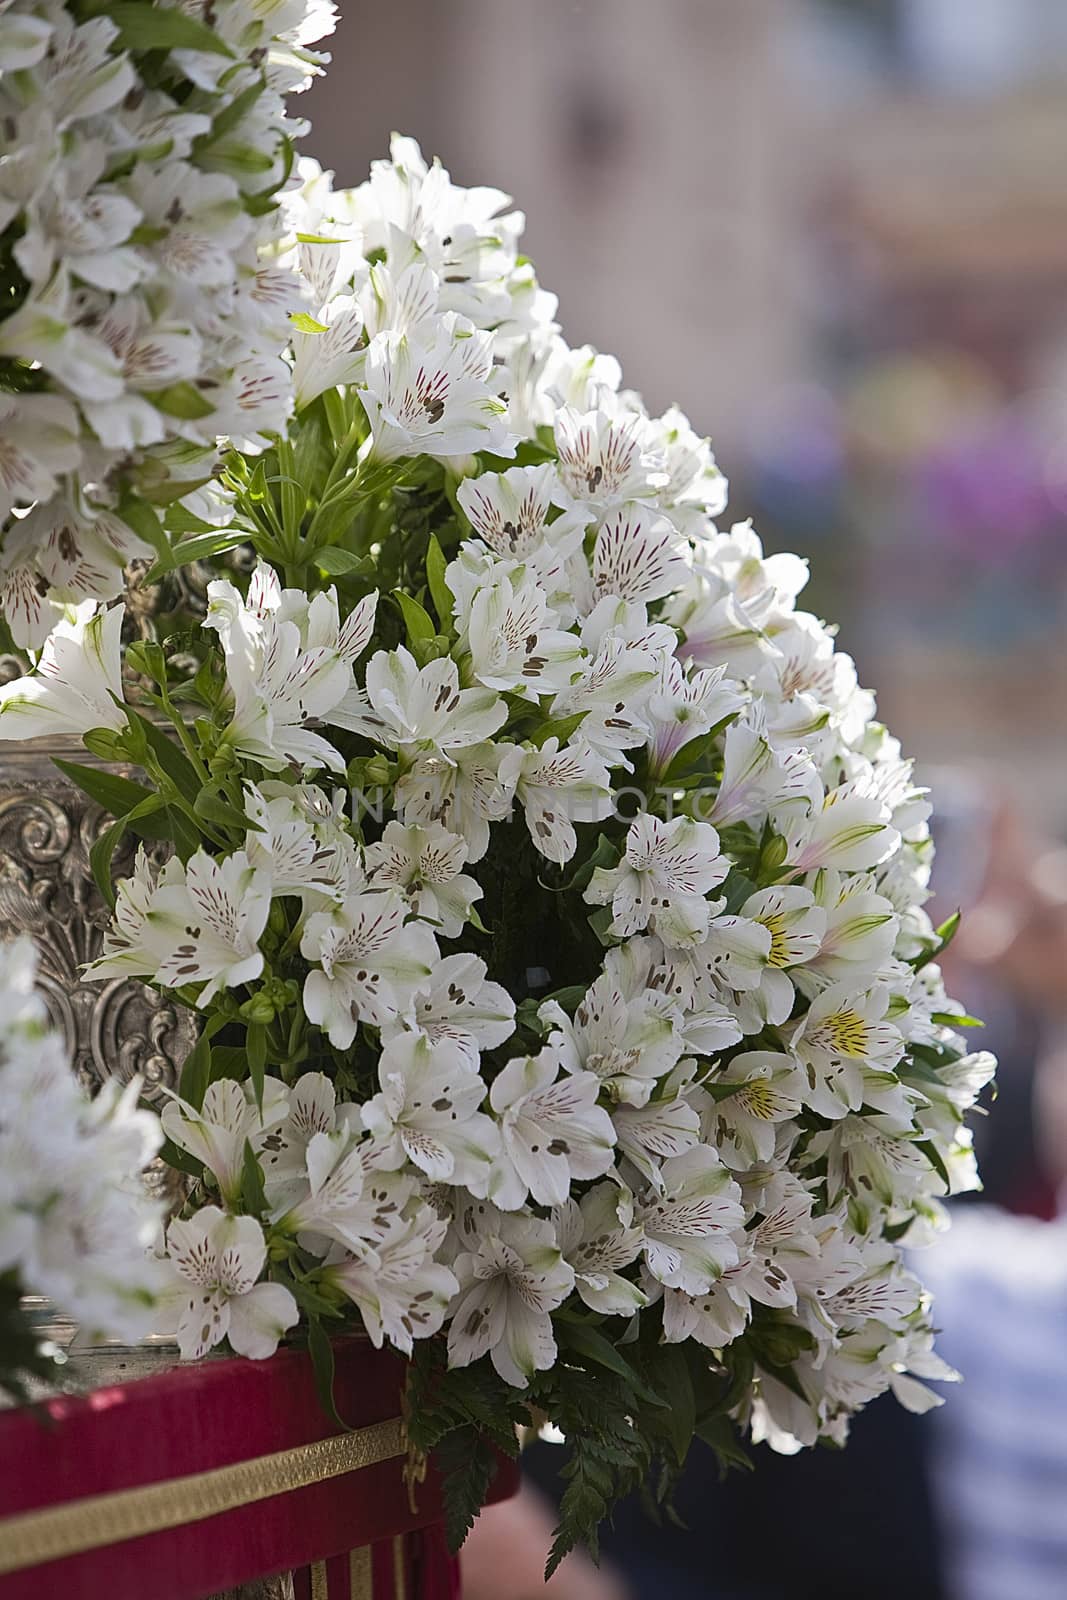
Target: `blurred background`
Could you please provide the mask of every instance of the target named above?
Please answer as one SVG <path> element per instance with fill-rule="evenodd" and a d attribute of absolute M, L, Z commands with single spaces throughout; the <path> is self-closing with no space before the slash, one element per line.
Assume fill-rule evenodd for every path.
<path fill-rule="evenodd" d="M 807 608 L 833 621 L 886 719 L 937 794 L 934 920 L 961 904 L 969 911 L 945 969 L 950 991 L 990 1024 L 979 1042 L 1001 1056 L 999 1104 L 977 1133 L 987 1193 L 1021 1233 L 951 1233 L 971 1262 L 922 1263 L 941 1289 L 944 1352 L 970 1379 L 932 1423 L 879 1401 L 843 1457 L 813 1451 L 806 1465 L 777 1458 L 721 1489 L 710 1459 L 693 1467 L 681 1508 L 701 1539 L 653 1534 L 628 1514 L 614 1543 L 615 1579 L 576 1567 L 556 1581 L 560 1600 L 706 1600 L 876 1600 L 1064 1600 L 1067 1579 L 1067 1226 L 1055 1221 L 1067 1177 L 1067 223 L 1067 4 L 1062 0 L 393 0 L 389 7 L 343 0 L 331 71 L 304 103 L 315 130 L 305 146 L 344 183 L 358 183 L 394 128 L 413 135 L 463 183 L 500 185 L 527 213 L 526 247 L 544 286 L 558 293 L 564 336 L 614 353 L 655 412 L 676 400 L 714 441 L 736 520 L 752 516 L 766 544 L 811 558 Z M 468 1551 L 469 1600 L 516 1600 L 540 1592 L 537 1509 L 519 1505 Z M 768 1549 L 792 1552 L 779 1579 L 758 1576 Z M 826 1506 L 838 1507 L 829 1549 Z M 1034 1269 L 998 1276 L 1013 1259 Z"/>

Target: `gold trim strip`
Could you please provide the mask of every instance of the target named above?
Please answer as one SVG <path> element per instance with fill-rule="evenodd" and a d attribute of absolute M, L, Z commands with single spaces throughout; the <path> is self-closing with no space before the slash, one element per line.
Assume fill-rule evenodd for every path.
<path fill-rule="evenodd" d="M 349 1572 L 350 1600 L 374 1600 L 373 1591 L 373 1567 L 371 1546 L 367 1545 L 351 1551 L 349 1557 Z"/>
<path fill-rule="evenodd" d="M 405 1549 L 404 1535 L 396 1535 L 393 1540 L 394 1592 L 394 1600 L 407 1600 Z"/>
<path fill-rule="evenodd" d="M 325 1561 L 319 1560 L 310 1565 L 310 1600 L 329 1600 L 327 1570 Z"/>
<path fill-rule="evenodd" d="M 84 1497 L 74 1502 L 0 1518 L 0 1575 L 201 1520 L 250 1504 L 403 1456 L 407 1452 L 402 1421 L 399 1417 L 336 1437 L 217 1468 L 132 1489 Z"/>

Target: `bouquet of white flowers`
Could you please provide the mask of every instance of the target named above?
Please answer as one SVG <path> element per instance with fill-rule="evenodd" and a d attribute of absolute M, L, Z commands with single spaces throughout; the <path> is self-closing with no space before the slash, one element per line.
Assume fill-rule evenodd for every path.
<path fill-rule="evenodd" d="M 291 169 L 297 124 L 286 114 L 284 95 L 305 88 L 322 61 L 305 46 L 334 27 L 329 0 L 283 0 L 266 7 L 244 0 L 168 5 L 129 0 L 0 0 L 0 606 L 17 645 L 39 647 L 64 605 L 119 595 L 127 561 L 151 556 L 163 538 L 153 506 L 179 500 L 214 478 L 218 436 L 253 442 L 260 430 L 285 428 L 291 384 L 282 354 L 299 297 L 297 281 L 273 257 L 281 219 L 276 198 Z"/>
<path fill-rule="evenodd" d="M 288 357 L 294 410 L 199 422 L 232 435 L 215 488 L 231 520 L 172 505 L 149 579 L 197 558 L 219 562 L 205 621 L 123 647 L 123 607 L 74 606 L 50 633 L 31 673 L 0 691 L 0 738 L 75 732 L 96 755 L 140 767 L 144 782 L 65 767 L 118 820 L 94 850 L 94 871 L 115 912 L 98 976 L 138 975 L 202 1014 L 201 1035 L 163 1117 L 165 1157 L 189 1176 L 189 1201 L 167 1232 L 169 1322 L 188 1358 L 220 1343 L 260 1357 L 300 1323 L 329 1391 L 329 1333 L 357 1324 L 409 1355 L 408 1437 L 445 1469 L 453 1537 L 461 1540 L 516 1422 L 546 1415 L 574 1444 L 554 1561 L 637 1484 L 668 1490 L 694 1436 L 735 1457 L 738 1430 L 779 1442 L 843 1441 L 851 1414 L 888 1387 L 915 1410 L 936 1402 L 919 1378 L 953 1376 L 933 1355 L 929 1298 L 901 1255 L 946 1223 L 939 1197 L 976 1182 L 964 1115 L 993 1070 L 989 1055 L 967 1053 L 934 961 L 953 928 L 933 929 L 923 909 L 931 855 L 925 798 L 828 628 L 797 606 L 807 567 L 793 555 L 766 556 L 749 524 L 717 528 L 727 489 L 708 445 L 677 410 L 650 417 L 611 358 L 566 346 L 518 241 L 523 220 L 495 189 L 463 189 L 400 137 L 360 188 L 339 193 L 312 163 L 301 164 L 276 262 L 304 284 Z M 109 857 L 123 831 L 174 846 L 111 887 Z"/>
<path fill-rule="evenodd" d="M 44 1295 L 80 1322 L 85 1332 L 132 1341 L 152 1329 L 165 1279 L 164 1265 L 148 1254 L 158 1238 L 161 1207 L 148 1198 L 141 1180 L 143 1170 L 162 1142 L 156 1117 L 136 1107 L 141 1087 L 135 1078 L 122 1089 L 116 1081 L 90 1102 L 72 1070 L 59 1035 L 49 1027 L 44 1004 L 34 991 L 36 955 L 28 938 L 0 947 L 0 1387 L 20 1397 L 27 1372 L 47 1377 L 52 1363 L 40 1358 L 32 1328 L 19 1303 L 25 1293 Z"/>

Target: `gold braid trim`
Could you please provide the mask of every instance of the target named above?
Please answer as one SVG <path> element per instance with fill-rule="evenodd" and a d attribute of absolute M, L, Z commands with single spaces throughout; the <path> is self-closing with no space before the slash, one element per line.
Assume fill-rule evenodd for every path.
<path fill-rule="evenodd" d="M 250 1504 L 403 1456 L 407 1447 L 400 1417 L 335 1437 L 218 1468 L 141 1487 L 84 1497 L 76 1501 L 0 1518 L 0 1575 L 202 1520 Z"/>

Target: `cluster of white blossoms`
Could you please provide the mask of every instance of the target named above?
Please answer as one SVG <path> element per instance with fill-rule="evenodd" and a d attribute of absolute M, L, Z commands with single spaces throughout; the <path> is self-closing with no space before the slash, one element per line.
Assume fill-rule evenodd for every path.
<path fill-rule="evenodd" d="M 217 436 L 249 441 L 285 426 L 292 386 L 282 355 L 299 297 L 296 279 L 275 260 L 282 218 L 273 196 L 287 179 L 298 125 L 286 114 L 285 95 L 305 87 L 321 61 L 306 46 L 334 28 L 329 0 L 210 0 L 131 5 L 76 8 L 56 0 L 0 0 L 0 606 L 18 645 L 39 647 L 63 605 L 118 596 L 128 560 L 152 555 L 153 509 L 188 494 L 215 474 Z M 122 492 L 134 484 L 140 497 L 136 531 L 125 518 Z"/>
<path fill-rule="evenodd" d="M 209 708 L 165 766 L 169 809 L 204 830 L 157 872 L 145 855 L 124 883 L 99 975 L 142 975 L 247 1035 L 246 1056 L 229 1046 L 217 1075 L 164 1112 L 168 1137 L 203 1168 L 207 1208 L 169 1228 L 170 1257 L 189 1287 L 179 1332 L 190 1355 L 221 1339 L 259 1356 L 297 1319 L 300 1292 L 358 1309 L 372 1338 L 401 1348 L 445 1328 L 453 1368 L 487 1357 L 506 1384 L 526 1388 L 556 1364 L 560 1309 L 634 1338 L 631 1319 L 729 1366 L 732 1346 L 753 1351 L 738 1418 L 775 1441 L 843 1438 L 851 1412 L 889 1386 L 915 1409 L 935 1402 L 916 1376 L 951 1376 L 933 1354 L 929 1299 L 901 1253 L 945 1224 L 941 1196 L 976 1183 L 965 1114 L 994 1069 L 988 1054 L 966 1054 L 933 957 L 939 942 L 924 910 L 931 856 L 927 801 L 829 628 L 797 605 L 807 566 L 793 555 L 766 556 L 749 524 L 717 528 L 727 489 L 709 448 L 677 410 L 650 417 L 612 359 L 566 345 L 518 243 L 521 221 L 495 189 L 464 190 L 402 138 L 364 185 L 342 195 L 309 165 L 289 219 L 307 307 L 294 338 L 290 472 L 312 471 L 349 416 L 365 498 L 328 517 L 336 471 L 296 503 L 311 552 L 259 564 L 245 592 L 224 578 L 211 585 L 203 668 L 188 693 Z M 120 611 L 85 606 L 54 630 L 36 673 L 0 691 L 0 738 L 57 729 L 122 737 Z M 431 537 L 412 555 L 393 488 L 410 481 L 428 500 Z M 269 515 L 289 537 L 284 483 Z"/>
<path fill-rule="evenodd" d="M 61 1311 L 77 1319 L 85 1332 L 132 1340 L 150 1330 L 157 1316 L 157 1295 L 165 1276 L 149 1254 L 159 1231 L 160 1206 L 148 1198 L 141 1173 L 163 1142 L 157 1118 L 137 1108 L 138 1080 L 121 1088 L 116 1081 L 91 1102 L 74 1075 L 61 1037 L 47 1025 L 47 1011 L 34 989 L 37 956 L 26 938 L 0 947 L 0 1275 L 14 1275 L 17 1289 L 52 1299 Z M 6 1376 L 6 1352 L 0 1338 L 0 1377 Z"/>

